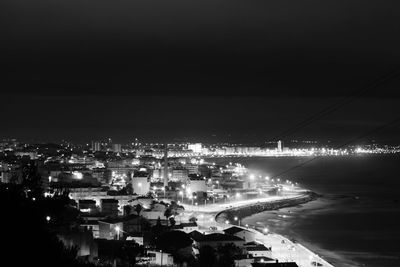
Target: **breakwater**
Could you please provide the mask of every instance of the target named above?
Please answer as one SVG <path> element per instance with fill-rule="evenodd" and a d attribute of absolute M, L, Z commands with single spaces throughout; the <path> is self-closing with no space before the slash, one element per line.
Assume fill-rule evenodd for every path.
<path fill-rule="evenodd" d="M 312 191 L 308 191 L 301 195 L 290 198 L 281 199 L 269 202 L 260 202 L 249 205 L 237 207 L 229 208 L 225 210 L 220 212 L 215 216 L 215 220 L 220 223 L 224 223 L 228 220 L 231 224 L 235 223 L 234 217 L 238 218 L 240 220 L 251 215 L 271 210 L 275 210 L 287 207 L 295 206 L 306 203 L 310 201 L 314 200 L 320 196 Z"/>

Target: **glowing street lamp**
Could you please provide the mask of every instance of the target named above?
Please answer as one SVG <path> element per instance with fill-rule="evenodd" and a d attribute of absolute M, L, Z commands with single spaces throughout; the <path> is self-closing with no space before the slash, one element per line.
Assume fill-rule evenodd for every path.
<path fill-rule="evenodd" d="M 269 229 L 265 227 L 263 230 L 263 233 L 266 234 L 269 232 Z"/>
<path fill-rule="evenodd" d="M 239 193 L 240 192 L 236 193 L 236 198 L 238 198 L 242 195 Z"/>
<path fill-rule="evenodd" d="M 266 176 L 265 179 L 266 180 L 268 181 L 270 178 L 269 176 Z"/>
<path fill-rule="evenodd" d="M 236 216 L 235 215 L 234 220 L 237 221 L 239 226 L 240 226 L 240 219 Z"/>
<path fill-rule="evenodd" d="M 117 233 L 117 240 L 119 240 L 119 236 L 120 230 L 121 230 L 119 226 L 117 226 L 116 225 L 115 230 Z"/>
<path fill-rule="evenodd" d="M 182 199 L 182 203 L 183 201 L 183 195 L 184 195 L 182 191 L 181 192 L 180 190 L 179 195 L 181 195 Z"/>
<path fill-rule="evenodd" d="M 51 219 L 51 217 L 50 216 L 46 216 L 46 221 L 49 223 Z"/>
<path fill-rule="evenodd" d="M 255 178 L 255 176 L 256 175 L 252 174 L 249 176 L 250 180 L 254 180 Z"/>

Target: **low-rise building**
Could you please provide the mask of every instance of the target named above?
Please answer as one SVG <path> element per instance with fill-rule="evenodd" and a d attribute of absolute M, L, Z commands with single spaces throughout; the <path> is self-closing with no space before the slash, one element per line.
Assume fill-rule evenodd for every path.
<path fill-rule="evenodd" d="M 256 240 L 256 233 L 247 229 L 235 226 L 233 226 L 228 228 L 227 228 L 224 230 L 225 234 L 236 236 L 244 240 L 246 241 L 244 242 L 251 242 Z"/>
<path fill-rule="evenodd" d="M 115 199 L 101 199 L 101 212 L 109 216 L 117 216 L 119 213 L 119 201 Z"/>
<path fill-rule="evenodd" d="M 139 172 L 135 173 L 131 180 L 133 192 L 139 195 L 146 195 L 150 190 L 150 177 L 148 173 L 146 172 Z"/>
<path fill-rule="evenodd" d="M 150 260 L 150 264 L 152 265 L 161 266 L 172 266 L 173 264 L 173 257 L 171 254 L 161 251 L 154 250 L 150 250 L 146 252 Z"/>
<path fill-rule="evenodd" d="M 215 249 L 216 249 L 220 246 L 223 246 L 228 244 L 232 244 L 238 247 L 239 248 L 243 249 L 244 241 L 244 240 L 238 237 L 230 235 L 220 234 L 222 233 L 202 234 L 198 231 L 194 231 L 189 234 L 194 242 L 194 246 L 198 249 L 200 249 L 205 246 L 209 246 Z"/>

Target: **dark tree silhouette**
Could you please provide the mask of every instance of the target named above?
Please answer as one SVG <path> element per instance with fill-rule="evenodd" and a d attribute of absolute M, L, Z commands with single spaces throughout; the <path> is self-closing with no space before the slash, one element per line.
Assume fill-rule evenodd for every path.
<path fill-rule="evenodd" d="M 140 212 L 144 209 L 143 208 L 141 204 L 137 204 L 137 206 L 136 204 L 134 208 L 138 216 L 139 214 L 140 216 Z"/>
<path fill-rule="evenodd" d="M 212 247 L 208 246 L 202 246 L 200 250 L 199 261 L 200 259 L 200 267 L 212 267 L 217 262 L 216 251 Z"/>

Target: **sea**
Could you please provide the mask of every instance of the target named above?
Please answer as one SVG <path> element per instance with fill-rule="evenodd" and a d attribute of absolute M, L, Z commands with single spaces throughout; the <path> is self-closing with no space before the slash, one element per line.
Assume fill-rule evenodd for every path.
<path fill-rule="evenodd" d="M 301 205 L 274 211 L 268 211 L 251 216 L 242 220 L 243 224 L 257 225 L 261 224 L 267 227 L 272 231 L 285 236 L 304 245 L 334 265 L 341 267 L 367 266 L 376 267 L 400 267 L 400 154 L 368 154 L 366 155 L 336 156 L 322 157 L 282 175 L 279 179 L 296 182 L 304 188 L 309 189 L 322 195 L 317 200 Z M 309 157 L 246 157 L 242 158 L 213 158 L 208 160 L 219 164 L 240 163 L 246 165 L 255 175 L 272 176 L 309 161 Z"/>

